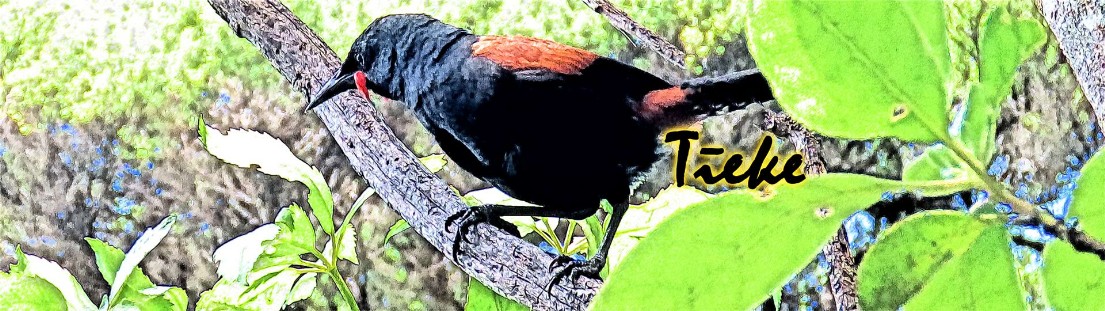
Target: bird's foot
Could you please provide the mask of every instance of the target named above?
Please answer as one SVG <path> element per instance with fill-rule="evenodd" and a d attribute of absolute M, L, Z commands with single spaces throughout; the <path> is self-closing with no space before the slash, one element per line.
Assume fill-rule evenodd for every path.
<path fill-rule="evenodd" d="M 488 210 L 483 206 L 475 206 L 459 212 L 451 216 L 446 219 L 446 230 L 452 227 L 454 222 L 459 222 L 454 238 L 452 254 L 453 260 L 457 260 L 462 240 L 471 243 L 467 236 L 472 226 L 482 222 L 487 222 L 491 219 Z"/>
<path fill-rule="evenodd" d="M 516 237 L 520 236 L 517 227 L 494 214 L 493 209 L 497 206 L 491 205 L 483 205 L 481 206 L 474 206 L 450 216 L 446 220 L 446 229 L 451 228 L 455 222 L 459 224 L 454 239 L 452 254 L 454 262 L 457 260 L 462 240 L 469 243 L 473 242 L 467 237 L 472 227 L 481 222 L 488 223 L 509 233 Z"/>
<path fill-rule="evenodd" d="M 604 256 L 597 256 L 585 261 L 579 261 L 567 256 L 559 256 L 549 265 L 549 271 L 560 269 L 553 277 L 545 288 L 547 292 L 551 292 L 553 286 L 567 276 L 569 281 L 573 281 L 582 276 L 596 279 L 600 279 L 599 275 L 605 264 L 605 260 Z"/>

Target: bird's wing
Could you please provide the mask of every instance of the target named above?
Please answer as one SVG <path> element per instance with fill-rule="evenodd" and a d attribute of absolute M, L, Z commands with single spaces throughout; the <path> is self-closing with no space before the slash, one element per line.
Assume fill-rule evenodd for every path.
<path fill-rule="evenodd" d="M 543 71 L 563 75 L 578 75 L 600 56 L 588 51 L 547 40 L 520 36 L 481 36 L 472 46 L 472 56 L 485 58 L 512 72 L 524 72 Z"/>

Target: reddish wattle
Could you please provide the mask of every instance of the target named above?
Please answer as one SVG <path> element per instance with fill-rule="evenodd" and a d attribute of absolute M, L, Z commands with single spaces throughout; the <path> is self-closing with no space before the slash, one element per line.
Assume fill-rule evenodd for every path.
<path fill-rule="evenodd" d="M 357 71 L 354 75 L 355 84 L 360 93 L 366 100 L 370 99 L 369 92 L 367 85 L 367 79 L 365 74 L 361 71 Z"/>

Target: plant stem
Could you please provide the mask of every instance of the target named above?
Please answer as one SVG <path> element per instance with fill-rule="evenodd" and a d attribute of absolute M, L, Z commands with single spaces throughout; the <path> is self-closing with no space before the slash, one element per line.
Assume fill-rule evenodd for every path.
<path fill-rule="evenodd" d="M 573 221 L 569 221 L 566 233 L 562 243 L 561 243 L 564 249 L 567 250 L 569 245 L 571 244 L 571 240 L 574 234 L 575 229 L 577 224 Z M 566 253 L 561 253 L 564 254 Z"/>
<path fill-rule="evenodd" d="M 945 134 L 943 138 L 947 146 L 961 159 L 966 162 L 984 184 L 989 192 L 996 198 L 1003 202 L 1009 203 L 1012 208 L 1016 213 L 1033 217 L 1046 227 L 1056 227 L 1059 222 L 1056 218 L 1049 214 L 1043 213 L 1032 204 L 1016 196 L 1011 192 L 993 176 L 988 175 L 983 164 L 972 154 L 967 149 L 960 141 L 952 138 Z"/>
<path fill-rule="evenodd" d="M 327 273 L 334 281 L 336 286 L 343 297 L 347 305 L 353 310 L 359 310 L 356 300 L 349 288 L 345 280 L 341 275 L 336 266 L 333 266 Z"/>

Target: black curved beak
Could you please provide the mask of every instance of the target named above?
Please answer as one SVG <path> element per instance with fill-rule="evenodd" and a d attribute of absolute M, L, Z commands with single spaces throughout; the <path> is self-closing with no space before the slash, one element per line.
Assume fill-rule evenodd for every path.
<path fill-rule="evenodd" d="M 340 72 L 336 76 L 332 78 L 323 85 L 315 96 L 304 108 L 304 112 L 307 112 L 339 94 L 348 90 L 355 89 L 356 85 L 353 74 Z"/>

